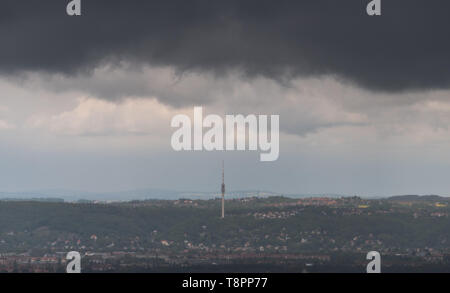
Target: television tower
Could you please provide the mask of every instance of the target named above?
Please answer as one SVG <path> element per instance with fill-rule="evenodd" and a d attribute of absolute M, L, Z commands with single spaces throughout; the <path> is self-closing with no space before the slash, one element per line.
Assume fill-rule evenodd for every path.
<path fill-rule="evenodd" d="M 224 160 L 222 163 L 222 183 L 221 187 L 222 199 L 222 212 L 221 217 L 224 218 L 225 216 L 225 209 L 224 207 L 225 203 L 224 198 L 225 194 L 225 190 L 224 175 Z"/>

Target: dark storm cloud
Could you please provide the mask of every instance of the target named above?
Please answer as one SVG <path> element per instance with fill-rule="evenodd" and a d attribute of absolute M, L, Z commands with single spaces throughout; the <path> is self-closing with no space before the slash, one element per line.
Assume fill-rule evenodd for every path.
<path fill-rule="evenodd" d="M 137 64 L 166 65 L 182 70 L 210 71 L 219 74 L 229 69 L 237 68 L 250 75 L 262 75 L 274 78 L 282 76 L 308 76 L 333 75 L 372 90 L 393 91 L 416 89 L 445 88 L 450 87 L 450 15 L 450 1 L 398 0 L 382 1 L 383 15 L 379 17 L 370 17 L 365 14 L 365 8 L 369 0 L 294 0 L 290 1 L 258 0 L 164 0 L 159 1 L 129 0 L 82 0 L 82 17 L 70 17 L 65 15 L 65 7 L 69 0 L 2 0 L 0 8 L 0 71 L 4 74 L 13 74 L 27 70 L 71 74 L 88 71 L 103 62 L 111 63 L 125 61 Z"/>

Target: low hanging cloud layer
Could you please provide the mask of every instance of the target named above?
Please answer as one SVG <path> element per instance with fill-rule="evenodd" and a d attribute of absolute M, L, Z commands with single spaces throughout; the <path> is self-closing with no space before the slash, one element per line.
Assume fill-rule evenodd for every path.
<path fill-rule="evenodd" d="M 383 1 L 383 15 L 379 17 L 368 17 L 364 9 L 369 1 L 357 0 L 340 1 L 330 0 L 301 1 L 287 0 L 274 1 L 270 0 L 196 0 L 186 1 L 96 0 L 82 1 L 82 17 L 69 17 L 64 13 L 68 1 L 56 0 L 40 1 L 4 0 L 0 10 L 0 71 L 5 75 L 14 75 L 24 71 L 70 74 L 87 74 L 102 64 L 119 64 L 124 61 L 135 65 L 168 66 L 180 71 L 203 71 L 221 74 L 229 70 L 239 70 L 250 76 L 263 76 L 279 80 L 330 75 L 373 91 L 394 92 L 413 90 L 446 89 L 450 87 L 450 41 L 448 37 L 450 28 L 450 1 L 438 0 Z"/>
<path fill-rule="evenodd" d="M 264 78 L 242 79 L 239 74 L 215 78 L 205 74 L 188 74 L 180 79 L 175 78 L 172 70 L 165 68 L 144 68 L 141 72 L 125 71 L 121 69 L 98 69 L 89 76 L 70 77 L 36 74 L 29 75 L 29 79 L 21 84 L 4 81 L 0 83 L 4 96 L 2 103 L 4 110 L 0 112 L 0 118 L 14 125 L 49 130 L 57 135 L 92 136 L 136 135 L 165 136 L 169 142 L 170 120 L 176 114 L 192 114 L 192 104 L 204 106 L 206 112 L 222 115 L 229 114 L 279 114 L 281 118 L 280 130 L 285 134 L 303 137 L 331 128 L 347 127 L 362 128 L 375 139 L 385 138 L 407 134 L 412 138 L 417 133 L 433 135 L 448 128 L 449 90 L 430 91 L 417 93 L 391 94 L 375 93 L 343 84 L 332 78 L 293 79 L 287 87 L 274 80 Z M 101 97 L 120 92 L 122 99 L 109 101 Z M 357 135 L 347 134 L 339 140 L 353 141 Z"/>

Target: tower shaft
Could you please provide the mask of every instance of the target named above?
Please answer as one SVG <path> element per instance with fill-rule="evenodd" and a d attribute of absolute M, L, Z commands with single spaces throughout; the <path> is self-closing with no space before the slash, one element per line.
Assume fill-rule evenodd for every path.
<path fill-rule="evenodd" d="M 225 190 L 224 175 L 224 163 L 223 161 L 222 170 L 222 183 L 221 187 L 222 199 L 222 210 L 221 217 L 224 218 L 225 216 L 225 202 L 224 198 L 225 194 Z"/>

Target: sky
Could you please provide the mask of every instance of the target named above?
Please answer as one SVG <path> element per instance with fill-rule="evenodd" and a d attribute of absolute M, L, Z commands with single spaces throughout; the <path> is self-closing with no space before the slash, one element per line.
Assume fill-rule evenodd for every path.
<path fill-rule="evenodd" d="M 368 17 L 365 12 L 368 1 L 356 0 L 275 1 L 199 0 L 182 1 L 98 0 L 82 1 L 82 16 L 70 17 L 65 14 L 67 1 L 56 0 L 36 1 L 2 0 L 0 13 L 0 191 L 19 191 L 53 189 L 80 190 L 98 192 L 154 188 L 196 191 L 219 191 L 221 180 L 221 162 L 225 160 L 227 188 L 231 190 L 268 190 L 281 193 L 316 194 L 326 193 L 371 196 L 384 196 L 400 194 L 431 194 L 450 195 L 450 100 L 450 17 L 450 2 L 437 0 L 382 1 L 382 16 Z M 280 114 L 280 156 L 276 162 L 259 162 L 259 152 L 174 152 L 169 144 L 173 131 L 169 123 L 176 114 L 192 115 L 194 106 L 202 106 L 205 112 L 222 116 L 229 114 Z"/>

